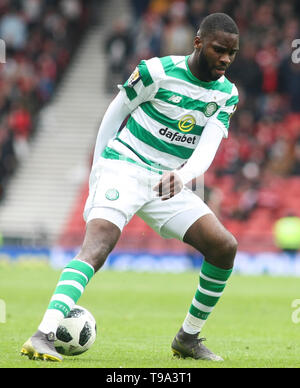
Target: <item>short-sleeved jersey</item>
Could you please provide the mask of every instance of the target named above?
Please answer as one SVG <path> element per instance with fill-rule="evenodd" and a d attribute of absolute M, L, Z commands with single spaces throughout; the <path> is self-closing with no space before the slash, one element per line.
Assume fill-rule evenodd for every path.
<path fill-rule="evenodd" d="M 192 154 L 198 143 L 204 128 L 208 122 L 212 122 L 223 130 L 224 137 L 227 137 L 230 118 L 234 111 L 238 102 L 238 92 L 236 86 L 224 76 L 215 81 L 205 82 L 200 80 L 193 75 L 188 66 L 188 56 L 169 56 L 161 58 L 156 57 L 148 60 L 142 60 L 124 85 L 119 85 L 119 89 L 126 93 L 126 103 L 131 112 L 125 127 L 121 130 L 116 139 L 109 143 L 112 149 L 117 141 L 122 144 L 147 164 L 158 166 L 162 169 L 176 169 L 186 162 Z"/>

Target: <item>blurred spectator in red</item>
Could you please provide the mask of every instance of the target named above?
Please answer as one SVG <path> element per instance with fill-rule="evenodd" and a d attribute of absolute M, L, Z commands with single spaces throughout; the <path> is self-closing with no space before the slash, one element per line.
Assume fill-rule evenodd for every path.
<path fill-rule="evenodd" d="M 12 107 L 10 112 L 8 116 L 8 124 L 11 129 L 14 133 L 15 138 L 16 137 L 20 137 L 28 139 L 30 132 L 32 128 L 32 123 L 31 116 L 27 109 L 26 110 L 25 106 L 20 103 L 16 102 Z"/>
<path fill-rule="evenodd" d="M 32 129 L 32 120 L 31 115 L 22 103 L 15 102 L 12 107 L 8 116 L 8 126 L 12 132 L 14 136 L 15 149 L 18 160 L 21 160 L 28 155 L 29 147 L 28 149 L 28 144 L 30 133 Z"/>

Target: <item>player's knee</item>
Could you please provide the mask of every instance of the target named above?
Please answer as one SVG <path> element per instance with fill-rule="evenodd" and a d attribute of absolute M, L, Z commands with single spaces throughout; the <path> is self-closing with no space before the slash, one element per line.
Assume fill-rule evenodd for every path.
<path fill-rule="evenodd" d="M 95 271 L 98 271 L 103 265 L 109 254 L 114 247 L 120 235 L 120 231 L 118 227 L 107 221 L 95 219 L 91 221 L 87 224 L 87 229 L 84 241 L 81 249 L 77 257 L 82 260 L 85 261 L 94 267 Z"/>
<path fill-rule="evenodd" d="M 207 250 L 205 256 L 211 260 L 216 266 L 223 268 L 232 268 L 233 266 L 238 244 L 236 239 L 230 232 L 226 232 L 226 233 L 218 237 L 219 238 L 213 242 Z"/>
<path fill-rule="evenodd" d="M 236 255 L 238 244 L 236 239 L 229 231 L 222 245 L 220 255 L 222 258 L 227 260 L 228 262 L 233 264 Z"/>

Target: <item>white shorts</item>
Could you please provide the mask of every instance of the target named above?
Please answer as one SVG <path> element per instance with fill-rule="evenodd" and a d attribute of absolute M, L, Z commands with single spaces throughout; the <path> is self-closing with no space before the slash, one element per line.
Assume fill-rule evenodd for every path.
<path fill-rule="evenodd" d="M 84 216 L 85 221 L 88 222 L 97 218 L 103 218 L 117 225 L 121 231 L 126 224 L 130 221 L 135 213 L 141 218 L 153 229 L 164 238 L 176 238 L 182 241 L 186 232 L 193 223 L 201 217 L 212 212 L 202 199 L 190 190 L 184 187 L 181 192 L 168 200 L 164 201 L 157 197 L 153 189 L 156 183 L 161 179 L 161 175 L 157 172 L 123 160 L 105 159 L 101 157 L 97 163 L 93 166 L 90 177 L 89 195 L 85 205 Z"/>

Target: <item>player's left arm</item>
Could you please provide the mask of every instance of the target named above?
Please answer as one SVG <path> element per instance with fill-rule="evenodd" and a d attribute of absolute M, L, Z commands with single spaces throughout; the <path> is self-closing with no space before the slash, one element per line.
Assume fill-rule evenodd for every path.
<path fill-rule="evenodd" d="M 125 100 L 123 94 L 120 91 L 110 104 L 104 115 L 98 131 L 98 133 L 94 150 L 93 164 L 96 163 L 99 157 L 107 145 L 110 139 L 112 139 L 116 134 L 122 123 L 128 115 L 131 112 L 125 103 Z"/>
<path fill-rule="evenodd" d="M 213 160 L 224 135 L 223 130 L 218 126 L 214 124 L 207 124 L 204 129 L 199 142 L 192 155 L 185 165 L 180 169 L 164 173 L 161 179 L 153 189 L 157 192 L 158 196 L 163 200 L 171 198 L 182 190 L 183 186 L 194 178 L 201 175 L 207 171 Z"/>
<path fill-rule="evenodd" d="M 233 95 L 210 119 L 206 125 L 200 138 L 199 142 L 192 155 L 183 167 L 178 170 L 164 173 L 161 179 L 153 189 L 157 192 L 158 196 L 163 200 L 171 198 L 182 190 L 183 186 L 195 178 L 202 175 L 207 171 L 211 164 L 221 143 L 222 139 L 228 137 L 228 130 L 231 116 L 235 112 L 238 100 L 238 95 Z"/>

